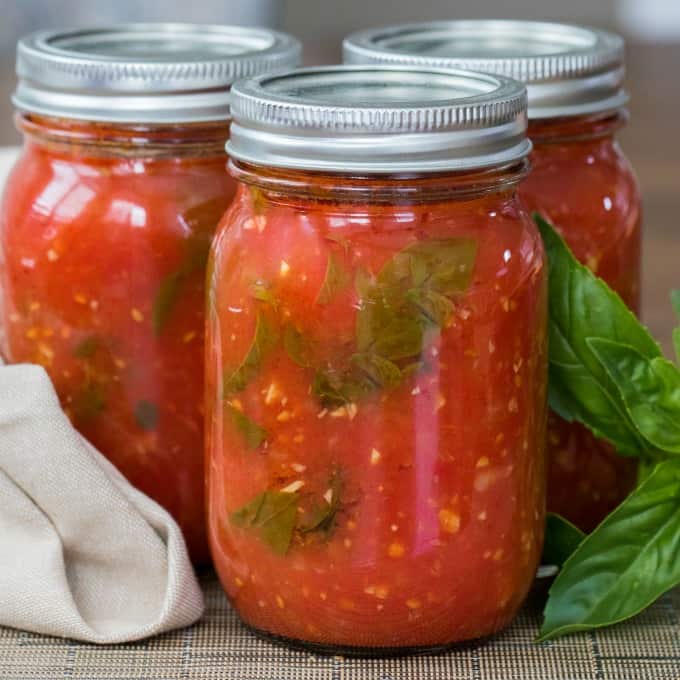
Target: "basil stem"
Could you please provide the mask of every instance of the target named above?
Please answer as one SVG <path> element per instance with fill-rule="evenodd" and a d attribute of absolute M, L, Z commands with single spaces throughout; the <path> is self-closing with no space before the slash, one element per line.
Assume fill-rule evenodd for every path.
<path fill-rule="evenodd" d="M 152 402 L 145 400 L 140 400 L 136 405 L 134 410 L 135 420 L 140 427 L 145 430 L 152 430 L 156 428 L 159 420 L 159 414 L 158 407 Z"/>

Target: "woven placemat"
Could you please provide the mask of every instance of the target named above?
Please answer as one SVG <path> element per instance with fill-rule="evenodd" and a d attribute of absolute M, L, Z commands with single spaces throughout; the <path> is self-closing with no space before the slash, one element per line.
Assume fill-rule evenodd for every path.
<path fill-rule="evenodd" d="M 281 647 L 255 637 L 240 624 L 216 580 L 210 577 L 203 581 L 208 609 L 204 619 L 192 628 L 133 644 L 102 647 L 42 636 L 0 627 L 0 680 L 54 680 L 63 678 L 89 680 L 460 680 L 680 680 L 680 590 L 667 595 L 631 622 L 595 633 L 574 635 L 538 646 L 532 644 L 540 619 L 540 608 L 537 602 L 529 602 L 513 625 L 502 634 L 482 645 L 467 647 L 437 655 L 387 659 L 357 659 L 318 656 Z"/>

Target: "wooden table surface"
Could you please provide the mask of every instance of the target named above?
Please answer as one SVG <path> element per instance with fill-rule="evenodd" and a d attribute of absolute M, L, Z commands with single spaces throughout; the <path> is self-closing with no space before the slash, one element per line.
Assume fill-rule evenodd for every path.
<path fill-rule="evenodd" d="M 671 349 L 671 334 L 674 322 L 667 296 L 671 288 L 680 288 L 680 44 L 663 45 L 629 45 L 627 63 L 628 72 L 627 85 L 631 95 L 629 124 L 620 137 L 621 143 L 637 172 L 643 194 L 644 206 L 643 316 L 653 333 L 662 343 L 668 353 Z M 12 106 L 8 97 L 14 86 L 13 64 L 14 56 L 10 54 L 0 54 L 0 145 L 18 144 L 20 140 L 12 124 Z"/>

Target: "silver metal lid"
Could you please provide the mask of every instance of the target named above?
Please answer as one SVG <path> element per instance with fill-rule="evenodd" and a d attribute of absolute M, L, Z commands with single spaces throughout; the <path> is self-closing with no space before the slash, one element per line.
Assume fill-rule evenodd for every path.
<path fill-rule="evenodd" d="M 129 24 L 108 27 L 36 32 L 22 39 L 18 44 L 16 68 L 19 82 L 12 101 L 19 110 L 55 117 L 122 123 L 181 123 L 225 120 L 229 118 L 230 86 L 239 78 L 295 66 L 300 62 L 301 44 L 291 36 L 266 29 L 244 27 L 182 24 Z"/>
<path fill-rule="evenodd" d="M 521 84 L 503 77 L 466 71 L 371 65 L 367 66 L 333 66 L 302 69 L 240 81 L 232 89 L 232 123 L 227 150 L 232 158 L 265 166 L 354 173 L 394 173 L 431 172 L 490 167 L 519 161 L 529 153 L 531 146 L 526 137 L 526 90 Z"/>
<path fill-rule="evenodd" d="M 359 31 L 346 38 L 343 44 L 345 64 L 381 63 L 444 68 L 462 68 L 498 74 L 522 81 L 527 85 L 530 119 L 603 113 L 617 110 L 626 104 L 627 96 L 622 87 L 624 72 L 624 44 L 621 37 L 601 30 L 562 24 L 538 22 L 493 20 L 464 20 L 412 24 Z"/>

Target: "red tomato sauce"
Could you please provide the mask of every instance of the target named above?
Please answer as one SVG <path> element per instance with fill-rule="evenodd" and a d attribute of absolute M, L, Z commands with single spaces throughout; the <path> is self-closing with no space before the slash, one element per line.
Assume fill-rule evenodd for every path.
<path fill-rule="evenodd" d="M 181 525 L 195 562 L 209 560 L 204 524 L 203 479 L 203 363 L 205 262 L 212 234 L 234 191 L 234 180 L 227 173 L 223 144 L 228 132 L 224 124 L 148 129 L 115 127 L 23 117 L 21 124 L 28 143 L 9 180 L 0 214 L 1 275 L 0 325 L 6 330 L 0 348 L 7 361 L 40 363 L 48 371 L 67 414 L 82 433 L 119 468 L 129 481 L 168 509 Z"/>
<path fill-rule="evenodd" d="M 214 563 L 224 587 L 244 621 L 259 631 L 333 648 L 433 647 L 491 634 L 511 621 L 530 588 L 540 555 L 544 517 L 544 426 L 546 383 L 546 297 L 544 252 L 534 225 L 508 188 L 450 198 L 457 179 L 397 181 L 359 180 L 280 173 L 280 191 L 240 185 L 236 199 L 218 229 L 210 261 L 206 374 L 207 402 L 209 532 Z M 448 198 L 394 198 L 422 194 L 428 186 L 448 187 Z M 253 172 L 236 169 L 256 182 Z M 349 190 L 362 190 L 351 200 Z"/>
<path fill-rule="evenodd" d="M 607 282 L 635 312 L 639 312 L 641 244 L 641 205 L 635 176 L 612 134 L 622 123 L 621 114 L 603 119 L 564 119 L 530 122 L 529 135 L 535 144 L 531 158 L 532 171 L 520 188 L 521 197 L 529 210 L 541 212 L 563 235 L 577 258 Z M 637 466 L 635 461 L 619 456 L 611 445 L 595 437 L 584 427 L 576 423 L 570 424 L 551 413 L 548 429 L 548 509 L 566 517 L 586 531 L 590 531 L 625 498 L 635 484 Z"/>

